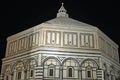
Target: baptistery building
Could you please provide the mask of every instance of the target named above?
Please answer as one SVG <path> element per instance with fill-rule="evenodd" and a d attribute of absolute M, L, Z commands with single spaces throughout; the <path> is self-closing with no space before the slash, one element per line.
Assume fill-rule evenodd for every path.
<path fill-rule="evenodd" d="M 64 7 L 63 2 L 62 5 L 58 11 L 56 18 L 47 21 L 28 29 L 8 37 L 7 39 L 7 43 L 5 56 L 2 60 L 2 66 L 0 76 L 0 80 L 120 80 L 120 67 L 119 60 L 118 45 L 99 29 L 96 27 L 76 20 L 69 17 L 65 8 Z"/>

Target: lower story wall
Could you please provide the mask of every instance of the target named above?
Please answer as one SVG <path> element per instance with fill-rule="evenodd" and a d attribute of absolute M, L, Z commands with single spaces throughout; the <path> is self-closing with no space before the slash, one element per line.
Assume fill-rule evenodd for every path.
<path fill-rule="evenodd" d="M 35 55 L 34 55 L 30 57 L 24 58 L 19 59 L 21 60 L 16 60 L 16 61 L 5 64 L 3 64 L 2 68 L 1 77 L 0 75 L 0 80 L 117 80 L 120 75 L 118 75 L 118 70 L 117 70 L 114 65 L 114 69 L 112 66 L 106 66 L 108 67 L 112 67 L 112 69 L 107 69 L 105 65 L 101 60 L 102 60 L 102 57 L 98 56 L 90 55 L 86 56 L 82 55 L 73 56 L 67 55 L 61 55 L 41 54 L 43 55 L 39 57 Z M 41 62 L 41 65 L 39 65 L 39 62 Z M 40 60 L 42 61 L 39 61 Z"/>

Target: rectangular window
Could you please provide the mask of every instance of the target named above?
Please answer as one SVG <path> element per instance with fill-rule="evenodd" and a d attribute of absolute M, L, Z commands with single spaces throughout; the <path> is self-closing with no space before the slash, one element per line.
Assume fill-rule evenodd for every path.
<path fill-rule="evenodd" d="M 21 51 L 24 47 L 24 42 L 25 42 L 23 37 L 21 40 Z"/>
<path fill-rule="evenodd" d="M 59 44 L 60 42 L 59 43 L 60 39 L 60 33 L 56 33 L 56 44 Z"/>
<path fill-rule="evenodd" d="M 111 80 L 114 80 L 114 76 L 112 74 L 111 76 Z"/>
<path fill-rule="evenodd" d="M 51 69 L 49 71 L 49 76 L 54 76 L 54 71 L 55 70 Z"/>
<path fill-rule="evenodd" d="M 105 40 L 101 37 L 99 35 L 99 44 L 100 42 L 99 46 L 102 51 L 105 51 L 106 47 L 105 49 Z"/>
<path fill-rule="evenodd" d="M 14 49 L 13 53 L 16 53 L 17 51 L 17 41 L 14 41 Z"/>
<path fill-rule="evenodd" d="M 18 72 L 18 80 L 21 80 L 21 72 Z"/>
<path fill-rule="evenodd" d="M 92 76 L 92 75 L 91 71 L 87 71 L 87 78 L 91 78 Z"/>
<path fill-rule="evenodd" d="M 36 34 L 34 32 L 33 36 L 32 47 L 36 46 Z"/>
<path fill-rule="evenodd" d="M 87 35 L 85 35 L 85 46 L 88 46 L 89 44 L 89 36 Z"/>
<path fill-rule="evenodd" d="M 34 71 L 32 69 L 30 72 L 30 77 L 33 77 L 34 75 Z"/>
<path fill-rule="evenodd" d="M 72 45 L 72 41 L 73 43 L 72 38 L 72 34 L 69 34 L 69 45 Z"/>
<path fill-rule="evenodd" d="M 9 79 L 7 75 L 6 78 L 6 80 L 8 80 Z"/>
<path fill-rule="evenodd" d="M 68 35 L 66 34 L 64 34 L 64 44 L 67 45 L 68 43 Z"/>
<path fill-rule="evenodd" d="M 29 38 L 29 46 L 31 49 L 33 40 L 33 35 L 30 35 Z"/>
<path fill-rule="evenodd" d="M 21 50 L 21 46 L 22 40 L 20 38 L 19 42 L 19 46 L 18 50 Z"/>
<path fill-rule="evenodd" d="M 73 45 L 77 45 L 77 35 L 75 34 L 73 34 Z"/>
<path fill-rule="evenodd" d="M 24 42 L 24 49 L 28 48 L 27 47 L 27 37 L 25 37 Z"/>
<path fill-rule="evenodd" d="M 51 37 L 51 33 L 49 31 L 47 34 L 47 43 L 50 44 Z"/>
<path fill-rule="evenodd" d="M 39 42 L 39 32 L 37 32 L 35 33 L 36 37 L 35 45 L 38 46 Z"/>
<path fill-rule="evenodd" d="M 93 41 L 93 36 L 91 35 L 89 36 L 90 40 L 89 38 L 90 42 L 90 47 L 94 47 L 93 43 L 94 44 L 93 42 L 94 40 Z"/>
<path fill-rule="evenodd" d="M 84 38 L 85 40 L 84 35 L 81 34 L 81 38 L 80 41 L 81 39 L 80 43 L 81 41 L 81 46 L 84 47 L 84 42 L 85 44 Z"/>
<path fill-rule="evenodd" d="M 12 53 L 13 46 L 13 42 L 11 42 L 10 44 L 9 42 L 9 47 L 8 52 L 9 54 Z"/>
<path fill-rule="evenodd" d="M 8 54 L 12 53 L 11 52 L 11 43 L 9 43 L 8 46 Z"/>
<path fill-rule="evenodd" d="M 14 42 L 12 42 L 11 45 L 11 53 L 13 53 L 14 47 Z"/>
<path fill-rule="evenodd" d="M 52 36 L 52 40 L 51 43 L 54 44 L 55 44 L 55 40 L 56 36 L 55 32 L 53 32 L 51 38 Z"/>

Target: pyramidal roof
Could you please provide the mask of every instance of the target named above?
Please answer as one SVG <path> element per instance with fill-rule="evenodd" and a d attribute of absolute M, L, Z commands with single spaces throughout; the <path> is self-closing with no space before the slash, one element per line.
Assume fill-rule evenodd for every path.
<path fill-rule="evenodd" d="M 24 34 L 26 30 L 26 32 L 27 32 L 35 30 L 39 28 L 48 28 L 52 29 L 50 28 L 59 29 L 57 30 L 62 29 L 73 29 L 71 30 L 76 29 L 74 30 L 78 29 L 76 30 L 83 29 L 88 29 L 86 30 L 90 29 L 88 30 L 93 29 L 91 30 L 95 29 L 93 30 L 98 30 L 98 28 L 94 26 L 84 23 L 74 19 L 70 18 L 68 14 L 67 15 L 67 11 L 64 7 L 64 3 L 63 2 L 59 10 L 58 11 L 56 18 L 52 19 L 42 23 L 30 28 L 30 29 L 25 30 L 19 33 L 14 35 L 14 36 L 17 35 L 18 35 L 23 32 Z"/>
<path fill-rule="evenodd" d="M 88 28 L 93 27 L 94 27 L 94 26 L 84 23 L 74 19 L 68 17 L 70 16 L 67 14 L 67 10 L 64 8 L 64 4 L 63 2 L 59 10 L 58 11 L 56 18 L 50 20 L 43 23 L 43 24 L 52 25 L 57 25 L 66 26 L 79 27 L 90 27 Z"/>

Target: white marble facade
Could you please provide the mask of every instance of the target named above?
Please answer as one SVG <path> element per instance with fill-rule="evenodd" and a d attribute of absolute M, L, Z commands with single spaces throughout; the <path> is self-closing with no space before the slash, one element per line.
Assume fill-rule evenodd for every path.
<path fill-rule="evenodd" d="M 11 36 L 7 38 L 7 42 L 6 53 L 5 58 L 2 59 L 2 67 L 1 71 L 0 80 L 119 80 L 120 74 L 120 68 L 118 50 L 118 45 L 114 42 L 101 31 L 96 27 L 73 19 L 68 16 L 67 12 L 62 3 L 62 5 L 57 14 L 57 17 L 51 20 L 47 21 L 43 23 L 26 30 Z"/>

